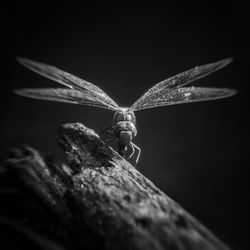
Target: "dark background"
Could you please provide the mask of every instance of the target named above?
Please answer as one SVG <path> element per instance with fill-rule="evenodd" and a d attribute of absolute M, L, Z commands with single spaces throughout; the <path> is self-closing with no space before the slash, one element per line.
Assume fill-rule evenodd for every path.
<path fill-rule="evenodd" d="M 134 141 L 143 151 L 138 165 L 140 171 L 172 198 L 179 203 L 220 238 L 235 249 L 245 249 L 249 247 L 247 230 L 249 213 L 248 176 L 249 125 L 248 118 L 249 62 L 250 26 L 248 5 L 234 3 L 220 4 L 181 4 L 177 5 L 150 3 L 135 4 L 85 3 L 78 5 L 69 4 L 47 5 L 40 2 L 33 5 L 17 4 L 12 3 L 2 8 L 1 19 L 1 39 L 3 43 L 1 50 L 2 71 L 1 76 L 1 153 L 10 147 L 25 143 L 37 148 L 43 152 L 51 152 L 59 158 L 64 156 L 54 140 L 54 132 L 60 124 L 79 121 L 98 131 L 110 125 L 113 112 L 91 107 L 26 99 L 12 94 L 12 89 L 26 87 L 60 87 L 59 85 L 24 68 L 16 62 L 15 57 L 20 56 L 54 65 L 73 74 L 96 84 L 103 89 L 122 106 L 129 106 L 145 91 L 154 84 L 173 75 L 195 66 L 212 62 L 229 57 L 234 57 L 234 62 L 225 68 L 193 84 L 197 86 L 228 87 L 239 89 L 239 94 L 231 98 L 215 101 L 165 107 L 137 112 L 138 135 Z"/>

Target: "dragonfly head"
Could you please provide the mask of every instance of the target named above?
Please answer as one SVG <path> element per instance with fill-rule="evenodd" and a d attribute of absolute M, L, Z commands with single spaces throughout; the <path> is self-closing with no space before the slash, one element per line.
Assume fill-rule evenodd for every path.
<path fill-rule="evenodd" d="M 113 119 L 113 123 L 116 124 L 121 121 L 129 121 L 133 123 L 134 125 L 136 122 L 136 120 L 135 115 L 133 111 L 129 110 L 129 108 L 121 108 L 114 114 Z"/>
<path fill-rule="evenodd" d="M 119 140 L 122 145 L 125 145 L 132 141 L 132 139 L 136 136 L 137 132 L 137 131 L 136 127 L 134 123 L 130 121 L 120 121 L 114 125 L 114 131 L 116 135 L 117 135 Z"/>

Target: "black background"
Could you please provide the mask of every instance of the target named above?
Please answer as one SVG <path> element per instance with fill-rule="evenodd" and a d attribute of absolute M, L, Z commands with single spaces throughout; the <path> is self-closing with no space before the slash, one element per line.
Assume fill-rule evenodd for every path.
<path fill-rule="evenodd" d="M 195 86 L 228 87 L 239 89 L 239 94 L 231 98 L 215 101 L 165 107 L 137 112 L 138 135 L 134 141 L 143 150 L 138 166 L 140 171 L 229 245 L 237 250 L 249 247 L 247 229 L 249 208 L 248 203 L 248 157 L 249 143 L 248 100 L 250 41 L 249 5 L 230 3 L 225 5 L 211 4 L 185 4 L 174 5 L 163 3 L 122 4 L 100 3 L 84 3 L 80 5 L 66 4 L 50 5 L 40 2 L 32 5 L 12 4 L 2 8 L 1 21 L 1 39 L 3 43 L 1 50 L 2 71 L 1 76 L 1 153 L 10 147 L 25 143 L 33 146 L 44 152 L 51 152 L 59 158 L 64 156 L 52 137 L 59 124 L 78 121 L 98 131 L 110 125 L 112 120 L 112 112 L 96 108 L 26 99 L 12 94 L 12 89 L 26 87 L 61 87 L 55 83 L 27 70 L 16 62 L 15 57 L 20 56 L 51 64 L 98 85 L 122 106 L 129 106 L 145 91 L 154 84 L 173 75 L 195 66 L 212 62 L 229 57 L 234 57 L 234 62 L 225 68 L 209 76 L 194 83 Z"/>

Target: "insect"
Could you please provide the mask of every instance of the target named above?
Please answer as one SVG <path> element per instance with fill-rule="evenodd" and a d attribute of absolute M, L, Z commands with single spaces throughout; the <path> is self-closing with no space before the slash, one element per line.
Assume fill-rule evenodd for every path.
<path fill-rule="evenodd" d="M 57 82 L 68 88 L 48 88 L 32 89 L 28 88 L 15 90 L 15 93 L 22 96 L 38 99 L 76 104 L 94 106 L 114 111 L 113 122 L 112 126 L 102 132 L 110 135 L 109 140 L 115 139 L 118 143 L 118 148 L 119 154 L 129 159 L 134 158 L 135 165 L 138 162 L 141 150 L 132 141 L 137 134 L 136 123 L 136 118 L 134 112 L 146 109 L 177 104 L 203 101 L 222 98 L 231 96 L 235 94 L 236 90 L 225 88 L 182 87 L 207 75 L 220 69 L 231 62 L 232 58 L 225 59 L 217 62 L 195 67 L 160 82 L 156 84 L 146 92 L 129 107 L 121 107 L 101 89 L 95 85 L 87 81 L 81 79 L 71 74 L 61 70 L 55 67 L 23 58 L 16 58 L 22 65 L 39 74 Z"/>

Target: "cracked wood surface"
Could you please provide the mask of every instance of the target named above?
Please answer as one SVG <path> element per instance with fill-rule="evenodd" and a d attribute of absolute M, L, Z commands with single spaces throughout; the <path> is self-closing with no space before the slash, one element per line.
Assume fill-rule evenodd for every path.
<path fill-rule="evenodd" d="M 162 192 L 149 180 L 145 177 L 133 166 L 102 141 L 98 135 L 92 130 L 79 123 L 61 125 L 56 134 L 58 143 L 63 149 L 67 158 L 67 163 L 61 164 L 55 162 L 52 157 L 43 157 L 35 150 L 29 147 L 19 148 L 13 151 L 9 158 L 4 161 L 5 172 L 9 172 L 19 180 L 25 188 L 33 194 L 45 209 L 49 217 L 48 223 L 52 223 L 59 235 L 63 235 L 61 242 L 59 237 L 52 239 L 65 249 L 114 249 L 151 250 L 170 249 L 230 249 L 175 202 Z"/>

